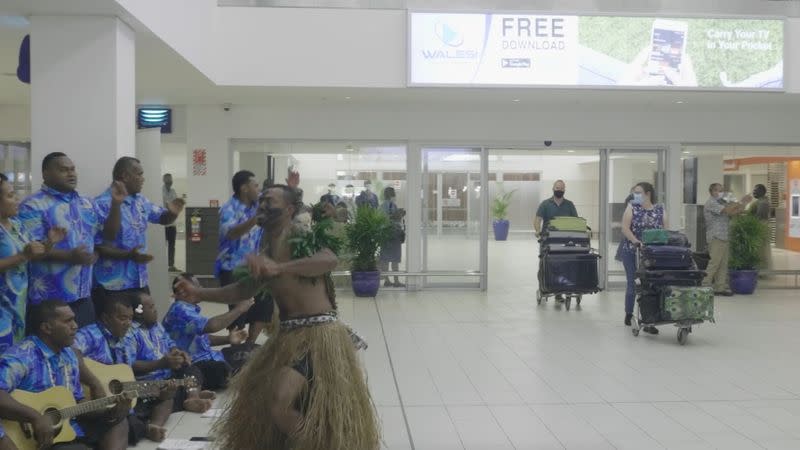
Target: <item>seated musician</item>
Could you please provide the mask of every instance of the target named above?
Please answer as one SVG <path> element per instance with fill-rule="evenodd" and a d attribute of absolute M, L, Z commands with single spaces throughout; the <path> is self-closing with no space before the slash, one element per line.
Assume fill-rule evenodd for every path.
<path fill-rule="evenodd" d="M 77 417 L 71 423 L 78 437 L 78 443 L 53 445 L 54 431 L 50 421 L 38 411 L 13 399 L 10 393 L 16 390 L 38 393 L 57 386 L 69 388 L 77 402 L 82 402 L 89 393 L 83 391 L 81 382 L 90 386 L 92 397 L 98 398 L 105 396 L 104 389 L 98 380 L 84 365 L 82 360 L 71 347 L 78 329 L 73 312 L 67 303 L 57 300 L 48 300 L 32 307 L 30 311 L 30 325 L 35 334 L 26 338 L 0 356 L 0 418 L 12 421 L 31 424 L 34 436 L 40 448 L 87 448 L 81 444 L 105 450 L 121 450 L 128 446 L 128 424 L 126 418 L 131 402 L 120 398 L 115 407 Z M 0 443 L 1 449 L 17 449 L 16 445 L 4 433 Z"/>
<path fill-rule="evenodd" d="M 136 300 L 136 294 L 129 291 L 106 291 L 97 322 L 79 329 L 75 337 L 73 348 L 85 357 L 106 365 L 124 364 L 132 367 L 137 359 L 137 346 L 132 327 L 133 311 L 132 302 Z M 158 399 L 139 399 L 136 413 L 129 415 L 128 420 L 130 428 L 129 443 L 135 446 L 142 437 L 157 442 L 163 441 L 167 431 L 164 425 L 172 411 L 173 398 L 175 394 L 174 386 L 163 389 Z"/>
<path fill-rule="evenodd" d="M 254 302 L 252 298 L 237 303 L 233 309 L 223 314 L 210 318 L 203 316 L 198 302 L 190 302 L 176 298 L 163 319 L 164 328 L 180 349 L 189 353 L 194 365 L 200 369 L 203 375 L 203 389 L 214 390 L 225 388 L 231 375 L 231 368 L 220 351 L 212 349 L 212 346 L 241 344 L 247 337 L 247 330 L 234 330 L 227 336 L 216 336 L 211 334 L 224 330 L 232 324 L 238 317 L 246 312 Z M 173 293 L 177 283 L 181 280 L 186 280 L 199 287 L 199 282 L 193 275 L 184 273 L 173 280 Z"/>
<path fill-rule="evenodd" d="M 137 345 L 137 360 L 132 366 L 138 380 L 163 380 L 193 376 L 202 386 L 202 372 L 195 366 L 191 365 L 191 357 L 184 351 L 179 349 L 158 321 L 158 313 L 154 302 L 151 296 L 145 292 L 139 292 L 138 297 L 138 307 L 134 315 L 133 330 Z M 191 412 L 202 413 L 211 408 L 215 395 L 212 391 L 204 391 L 200 392 L 195 388 L 180 388 L 176 393 L 173 411 L 179 411 L 183 410 Z"/>

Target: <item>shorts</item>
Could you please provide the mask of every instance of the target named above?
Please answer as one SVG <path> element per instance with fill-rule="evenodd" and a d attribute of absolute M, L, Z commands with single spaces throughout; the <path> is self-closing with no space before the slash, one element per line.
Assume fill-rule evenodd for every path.
<path fill-rule="evenodd" d="M 255 301 L 248 311 L 235 320 L 228 329 L 240 329 L 251 323 L 258 322 L 269 323 L 272 319 L 274 304 L 272 297 L 268 294 L 260 294 L 255 297 Z M 221 287 L 234 283 L 232 271 L 220 271 L 219 279 Z M 234 305 L 228 305 L 230 311 L 236 306 Z"/>

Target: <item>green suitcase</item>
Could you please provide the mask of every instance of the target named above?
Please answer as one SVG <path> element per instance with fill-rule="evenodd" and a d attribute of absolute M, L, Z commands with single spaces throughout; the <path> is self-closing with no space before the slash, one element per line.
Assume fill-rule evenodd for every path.
<path fill-rule="evenodd" d="M 588 229 L 586 219 L 580 217 L 562 216 L 558 216 L 551 219 L 548 223 L 548 227 L 550 230 L 576 232 L 586 232 Z"/>
<path fill-rule="evenodd" d="M 666 321 L 682 321 L 693 320 L 714 322 L 714 292 L 712 288 L 708 287 L 665 286 L 662 291 L 662 318 Z"/>
<path fill-rule="evenodd" d="M 667 245 L 669 242 L 669 232 L 664 229 L 647 229 L 642 232 L 642 242 L 646 245 Z"/>

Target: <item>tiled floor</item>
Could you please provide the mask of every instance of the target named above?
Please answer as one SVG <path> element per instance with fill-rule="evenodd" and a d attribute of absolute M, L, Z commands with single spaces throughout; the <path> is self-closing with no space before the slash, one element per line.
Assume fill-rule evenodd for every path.
<path fill-rule="evenodd" d="M 580 310 L 566 311 L 552 303 L 536 306 L 531 284 L 494 283 L 488 292 L 432 291 L 419 293 L 381 292 L 377 299 L 353 299 L 347 291 L 339 294 L 342 316 L 370 340 L 370 349 L 363 354 L 371 389 L 382 419 L 386 449 L 626 449 L 800 449 L 800 348 L 798 290 L 763 290 L 755 296 L 717 299 L 717 324 L 697 325 L 686 346 L 677 345 L 674 328 L 663 327 L 660 335 L 634 338 L 622 322 L 622 305 L 618 291 L 584 298 Z M 170 437 L 189 438 L 207 433 L 209 421 L 193 414 L 176 414 L 169 420 Z M 139 449 L 155 449 L 153 444 L 140 444 Z"/>

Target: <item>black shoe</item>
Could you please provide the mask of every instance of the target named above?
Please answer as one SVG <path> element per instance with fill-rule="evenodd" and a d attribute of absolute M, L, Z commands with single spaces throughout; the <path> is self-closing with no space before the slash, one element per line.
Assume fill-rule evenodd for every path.
<path fill-rule="evenodd" d="M 385 280 L 384 285 L 384 287 L 392 287 L 394 286 L 392 282 L 389 280 Z"/>
<path fill-rule="evenodd" d="M 559 294 L 555 296 L 555 299 L 557 303 L 561 303 L 565 302 L 564 296 L 560 294 Z"/>
<path fill-rule="evenodd" d="M 626 326 L 631 326 L 632 316 L 632 314 L 627 314 L 626 313 L 624 322 Z"/>
<path fill-rule="evenodd" d="M 643 331 L 650 334 L 655 335 L 659 334 L 659 330 L 653 326 L 648 326 L 643 328 Z"/>
<path fill-rule="evenodd" d="M 398 281 L 395 281 L 393 285 L 394 287 L 398 287 L 401 288 L 406 286 L 405 284 Z"/>
<path fill-rule="evenodd" d="M 733 292 L 729 290 L 726 290 L 724 291 L 715 292 L 714 295 L 716 296 L 722 296 L 729 297 L 733 296 Z"/>

